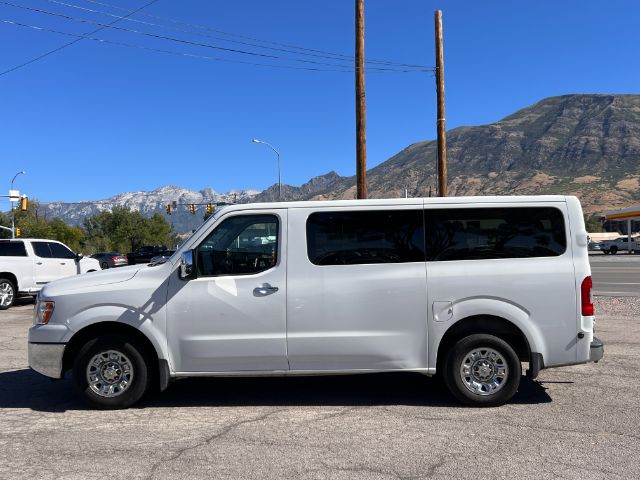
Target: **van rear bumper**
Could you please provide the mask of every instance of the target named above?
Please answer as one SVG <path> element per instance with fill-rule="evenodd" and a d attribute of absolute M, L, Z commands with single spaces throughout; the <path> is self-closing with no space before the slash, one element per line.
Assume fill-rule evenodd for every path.
<path fill-rule="evenodd" d="M 590 361 L 597 362 L 603 358 L 604 352 L 604 344 L 597 337 L 593 337 L 593 340 L 590 345 Z"/>

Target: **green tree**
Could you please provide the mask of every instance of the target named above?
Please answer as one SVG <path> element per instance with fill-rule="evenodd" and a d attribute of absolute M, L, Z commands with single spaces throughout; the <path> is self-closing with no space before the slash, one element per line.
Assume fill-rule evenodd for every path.
<path fill-rule="evenodd" d="M 3 227 L 11 228 L 11 221 L 10 214 L 6 214 L 2 212 L 0 212 L 0 226 L 5 226 Z M 0 229 L 0 239 L 5 238 L 11 238 L 11 232 L 8 231 L 4 229 Z"/>
<path fill-rule="evenodd" d="M 93 251 L 118 251 L 123 253 L 134 250 L 140 246 L 161 244 L 169 246 L 175 243 L 175 235 L 171 227 L 162 215 L 156 214 L 149 218 L 142 216 L 139 212 L 131 210 L 125 207 L 117 207 L 110 211 L 105 211 L 86 219 L 83 224 L 86 234 L 85 246 Z"/>
<path fill-rule="evenodd" d="M 50 238 L 64 243 L 74 251 L 79 252 L 83 250 L 83 241 L 85 237 L 85 233 L 80 227 L 73 227 L 65 224 L 63 220 L 57 218 L 49 222 Z"/>
<path fill-rule="evenodd" d="M 21 236 L 27 238 L 51 238 L 52 234 L 50 226 L 45 214 L 44 210 L 40 207 L 40 203 L 35 199 L 28 201 L 28 206 L 26 211 L 22 211 L 18 209 L 14 210 L 15 220 L 15 226 L 21 228 Z"/>
<path fill-rule="evenodd" d="M 585 224 L 587 232 L 592 233 L 603 232 L 603 225 L 601 219 L 597 216 L 589 216 L 588 218 L 586 213 L 584 217 L 585 219 Z"/>

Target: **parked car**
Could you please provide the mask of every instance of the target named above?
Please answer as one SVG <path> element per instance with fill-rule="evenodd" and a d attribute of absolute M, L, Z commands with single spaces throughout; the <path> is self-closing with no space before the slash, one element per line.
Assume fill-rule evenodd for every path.
<path fill-rule="evenodd" d="M 601 242 L 601 250 L 605 254 L 617 254 L 620 250 L 625 252 L 629 251 L 629 244 L 630 246 L 630 252 L 635 253 L 638 249 L 638 238 L 634 236 L 631 240 L 631 245 L 629 243 L 629 239 L 625 236 L 613 240 L 609 240 Z"/>
<path fill-rule="evenodd" d="M 588 243 L 588 250 L 591 251 L 601 251 L 601 244 L 600 242 L 590 241 Z"/>
<path fill-rule="evenodd" d="M 103 270 L 105 269 L 128 265 L 128 261 L 127 256 L 121 253 L 113 252 L 102 252 L 91 255 L 91 257 L 99 261 L 100 265 Z"/>
<path fill-rule="evenodd" d="M 83 273 L 100 270 L 100 265 L 97 260 L 90 258 L 85 258 L 75 253 L 61 242 L 45 239 L 16 239 L 12 240 L 0 240 L 0 310 L 9 308 L 18 296 L 27 295 L 35 296 L 45 284 L 58 279 Z"/>
<path fill-rule="evenodd" d="M 541 369 L 601 360 L 605 347 L 594 335 L 594 308 L 591 295 L 592 284 L 583 211 L 576 196 L 524 196 L 516 197 L 476 197 L 272 203 L 235 205 L 218 210 L 164 263 L 103 271 L 86 278 L 61 280 L 45 286 L 38 298 L 33 326 L 29 330 L 29 365 L 36 371 L 57 379 L 71 369 L 76 387 L 88 404 L 101 408 L 123 408 L 137 402 L 149 388 L 165 389 L 172 379 L 191 376 L 305 375 L 411 371 L 430 376 L 440 372 L 449 390 L 459 400 L 477 406 L 495 406 L 507 402 L 516 393 L 522 375 L 521 362 L 528 362 L 527 376 L 535 379 Z"/>
<path fill-rule="evenodd" d="M 167 250 L 160 252 L 160 254 L 151 258 L 149 263 L 156 263 L 163 262 L 165 261 L 175 253 L 175 250 Z"/>
<path fill-rule="evenodd" d="M 150 263 L 152 257 L 159 255 L 163 252 L 167 250 L 167 246 L 158 245 L 154 246 L 149 245 L 143 246 L 137 249 L 133 252 L 127 253 L 128 262 L 131 265 L 143 263 Z"/>

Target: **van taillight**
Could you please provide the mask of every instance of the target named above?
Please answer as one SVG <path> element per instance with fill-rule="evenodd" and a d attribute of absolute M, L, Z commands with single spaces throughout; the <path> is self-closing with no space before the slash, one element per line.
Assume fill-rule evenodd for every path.
<path fill-rule="evenodd" d="M 583 281 L 581 285 L 581 298 L 582 312 L 582 316 L 594 316 L 594 307 L 592 299 L 592 280 L 591 276 L 587 276 Z"/>

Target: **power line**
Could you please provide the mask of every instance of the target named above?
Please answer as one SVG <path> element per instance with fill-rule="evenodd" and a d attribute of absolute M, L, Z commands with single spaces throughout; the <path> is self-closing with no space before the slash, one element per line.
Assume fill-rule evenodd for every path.
<path fill-rule="evenodd" d="M 254 42 L 266 42 L 261 40 L 253 40 L 253 42 L 233 40 L 219 36 L 205 34 L 194 30 L 193 27 L 187 29 L 172 27 L 167 25 L 131 18 L 126 18 L 127 21 L 145 25 L 179 32 L 231 43 L 263 49 L 280 52 L 326 59 L 349 62 L 353 62 L 353 58 L 345 55 L 326 52 L 327 53 L 309 53 L 301 50 L 308 50 L 298 47 L 278 48 L 259 44 Z M 125 19 L 124 17 L 100 10 L 85 7 L 57 0 L 45 0 L 51 3 L 88 12 L 108 16 L 114 18 Z M 365 62 L 372 65 L 380 65 L 427 69 L 428 67 L 420 65 L 408 64 L 378 60 L 366 60 Z M 91 2 L 103 5 L 108 5 L 101 2 Z M 224 32 L 223 34 L 228 36 L 235 35 Z M 172 23 L 183 23 L 171 20 Z M 110 6 L 113 8 L 120 8 L 115 6 Z M 146 14 L 146 16 L 157 17 Z M 219 33 L 218 30 L 212 30 Z"/>
<path fill-rule="evenodd" d="M 71 37 L 76 37 L 78 40 L 83 39 L 94 41 L 100 43 L 139 49 L 154 52 L 207 60 L 221 62 L 263 67 L 285 69 L 326 72 L 353 73 L 354 69 L 346 66 L 341 69 L 331 69 L 325 68 L 270 64 L 244 61 L 218 57 L 209 56 L 156 48 L 137 44 L 108 40 L 96 37 L 91 37 L 86 35 L 76 34 L 34 25 L 26 24 L 10 20 L 0 19 L 0 23 L 7 24 L 39 31 L 53 33 Z M 374 73 L 423 73 L 416 70 L 384 70 L 371 72 Z"/>
<path fill-rule="evenodd" d="M 0 73 L 0 76 L 10 73 L 42 59 L 52 54 L 62 50 L 82 40 L 85 36 L 80 36 L 80 37 L 70 42 L 25 62 Z M 92 35 L 132 15 L 157 2 L 159 0 L 152 0 L 135 10 L 131 11 L 126 15 L 113 21 L 109 24 L 96 29 L 93 31 L 86 34 L 87 35 Z"/>
<path fill-rule="evenodd" d="M 183 39 L 161 35 L 123 27 L 114 26 L 115 21 L 110 24 L 105 24 L 98 22 L 79 18 L 59 13 L 26 6 L 19 5 L 4 1 L 0 1 L 0 4 L 11 6 L 16 8 L 52 16 L 76 22 L 97 25 L 102 29 L 106 28 L 133 33 L 153 38 L 166 40 L 178 43 L 212 49 L 225 52 L 277 60 L 281 60 L 338 68 L 344 68 L 346 65 L 322 62 L 311 60 L 295 58 L 290 58 L 281 56 L 224 47 L 217 45 L 191 41 Z M 378 67 L 370 67 L 369 70 L 380 71 L 396 71 L 396 68 Z M 434 70 L 430 68 L 428 69 L 412 69 L 412 71 L 421 72 L 431 72 Z"/>
<path fill-rule="evenodd" d="M 139 15 L 144 17 L 167 22 L 201 30 L 212 32 L 228 36 L 279 47 L 297 50 L 301 54 L 305 54 L 301 52 L 309 52 L 315 54 L 325 55 L 332 58 L 345 60 L 351 62 L 355 61 L 353 56 L 321 50 L 302 47 L 290 44 L 265 40 L 249 36 L 221 30 L 204 25 L 185 22 L 166 17 L 163 17 L 145 12 L 141 12 Z M 421 65 L 394 62 L 386 60 L 366 59 L 367 63 L 375 64 L 374 63 L 407 67 L 418 68 L 431 68 Z M 128 11 L 124 7 L 96 0 L 83 0 L 86 2 L 103 6 L 123 11 Z M 260 48 L 269 48 L 262 45 Z"/>

